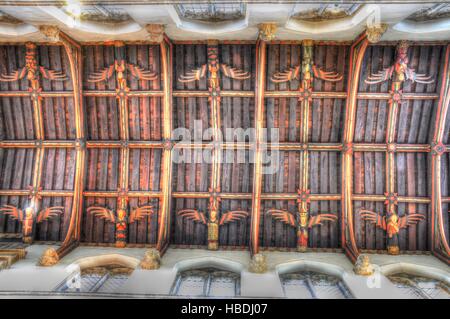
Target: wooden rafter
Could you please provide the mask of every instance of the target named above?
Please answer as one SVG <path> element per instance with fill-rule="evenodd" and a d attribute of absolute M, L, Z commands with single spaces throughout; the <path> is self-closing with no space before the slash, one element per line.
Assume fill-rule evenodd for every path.
<path fill-rule="evenodd" d="M 252 202 L 250 240 L 250 251 L 252 255 L 259 253 L 259 239 L 260 217 L 261 203 L 262 181 L 262 159 L 263 153 L 261 144 L 263 140 L 263 134 L 264 108 L 265 108 L 264 101 L 266 67 L 266 42 L 260 38 L 257 42 L 256 47 L 256 73 L 255 96 L 255 145 L 254 160 L 253 183 Z"/>
<path fill-rule="evenodd" d="M 342 233 L 342 245 L 351 261 L 356 261 L 358 254 L 358 250 L 355 238 L 353 224 L 352 182 L 353 176 L 353 139 L 356 117 L 357 95 L 359 80 L 363 58 L 369 42 L 365 34 L 357 39 L 351 47 L 350 54 L 350 61 L 348 77 L 346 109 L 344 120 L 344 127 L 343 140 L 344 148 L 342 154 L 342 217 L 341 221 Z"/>
<path fill-rule="evenodd" d="M 431 175 L 432 193 L 431 208 L 432 216 L 431 220 L 432 236 L 431 249 L 434 254 L 443 260 L 448 264 L 450 263 L 450 249 L 448 241 L 445 234 L 443 212 L 442 204 L 443 202 L 441 186 L 442 181 L 441 174 L 441 164 L 442 156 L 447 148 L 442 144 L 444 136 L 445 125 L 450 103 L 450 45 L 446 45 L 445 56 L 441 86 L 440 98 L 436 110 L 435 129 L 431 145 L 432 153 L 431 151 L 432 162 Z"/>
<path fill-rule="evenodd" d="M 164 90 L 162 115 L 163 119 L 163 132 L 164 146 L 162 158 L 161 179 L 160 183 L 161 187 L 160 208 L 157 249 L 163 254 L 166 250 L 170 241 L 170 226 L 171 220 L 170 216 L 171 196 L 172 174 L 172 143 L 171 139 L 172 123 L 172 66 L 172 45 L 167 37 L 164 37 L 164 40 L 160 43 L 160 47 L 162 64 L 162 78 L 164 82 L 163 86 Z"/>
<path fill-rule="evenodd" d="M 356 98 L 364 100 L 389 100 L 391 96 L 389 93 L 375 92 L 358 92 Z M 405 100 L 439 100 L 439 95 L 435 93 L 404 93 L 402 97 Z M 128 97 L 164 97 L 164 91 L 152 90 L 138 90 L 128 92 Z M 171 92 L 173 97 L 209 97 L 209 91 L 197 91 L 175 90 Z M 312 92 L 312 98 L 316 99 L 323 98 L 338 98 L 345 99 L 347 95 L 347 92 L 322 91 L 320 92 Z M 117 95 L 116 91 L 108 90 L 103 91 L 95 90 L 84 90 L 82 94 L 87 97 L 114 97 Z M 224 90 L 220 92 L 222 97 L 255 97 L 255 91 L 244 91 Z M 298 97 L 302 94 L 298 91 L 265 91 L 265 97 Z M 73 91 L 41 91 L 39 96 L 46 97 L 73 97 Z M 29 91 L 0 91 L 0 97 L 25 97 L 29 95 Z"/>

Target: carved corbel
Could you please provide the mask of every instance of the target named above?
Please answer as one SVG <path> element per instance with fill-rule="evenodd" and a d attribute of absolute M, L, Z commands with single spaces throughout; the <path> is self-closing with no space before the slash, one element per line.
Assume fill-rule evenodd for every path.
<path fill-rule="evenodd" d="M 41 32 L 49 42 L 59 42 L 60 40 L 60 31 L 58 27 L 53 25 L 43 25 L 39 27 L 40 34 Z"/>
<path fill-rule="evenodd" d="M 145 27 L 146 30 L 148 34 L 147 39 L 152 42 L 156 42 L 159 43 L 163 41 L 164 37 L 164 25 L 162 24 L 147 24 Z"/>
<path fill-rule="evenodd" d="M 276 23 L 262 23 L 258 25 L 259 31 L 259 36 L 261 40 L 266 41 L 270 41 L 274 39 L 277 30 L 277 26 Z"/>
<path fill-rule="evenodd" d="M 374 271 L 374 267 L 373 266 L 370 262 L 369 256 L 367 255 L 359 255 L 356 262 L 354 266 L 354 271 L 356 275 L 365 276 L 369 276 L 373 275 Z"/>
<path fill-rule="evenodd" d="M 266 272 L 268 267 L 267 264 L 266 257 L 262 254 L 258 253 L 258 254 L 253 255 L 249 265 L 249 271 L 253 273 L 264 273 Z"/>
<path fill-rule="evenodd" d="M 57 252 L 54 248 L 47 248 L 42 255 L 39 260 L 38 265 L 40 266 L 49 267 L 54 265 L 58 263 L 59 261 L 59 256 Z"/>
<path fill-rule="evenodd" d="M 145 252 L 145 253 L 144 257 L 140 264 L 141 269 L 150 270 L 160 269 L 161 259 L 160 254 L 158 250 L 156 249 L 150 249 Z"/>
<path fill-rule="evenodd" d="M 377 24 L 379 25 L 368 26 L 367 30 L 366 28 L 366 33 L 368 41 L 372 43 L 376 43 L 379 42 L 380 39 L 387 29 L 387 25 L 385 24 Z"/>

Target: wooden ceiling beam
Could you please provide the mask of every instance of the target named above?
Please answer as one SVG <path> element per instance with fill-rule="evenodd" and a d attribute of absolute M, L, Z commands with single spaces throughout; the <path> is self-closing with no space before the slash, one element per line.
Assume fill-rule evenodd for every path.
<path fill-rule="evenodd" d="M 71 78 L 73 90 L 72 94 L 74 105 L 75 131 L 76 139 L 75 143 L 76 156 L 74 179 L 74 186 L 72 207 L 69 225 L 65 238 L 62 244 L 56 251 L 57 257 L 45 258 L 45 256 L 52 253 L 52 249 L 45 251 L 41 260 L 41 265 L 46 266 L 52 266 L 76 247 L 77 247 L 80 239 L 81 229 L 82 203 L 82 193 L 84 185 L 84 177 L 86 161 L 85 138 L 85 124 L 83 103 L 82 94 L 82 57 L 81 46 L 67 35 L 59 30 L 55 28 L 53 36 L 55 40 L 59 42 L 63 45 L 69 61 L 71 74 Z"/>
<path fill-rule="evenodd" d="M 43 98 L 58 98 L 62 97 L 71 98 L 73 97 L 74 93 L 73 91 L 41 91 L 39 95 Z M 30 97 L 30 92 L 28 91 L 0 91 L 0 97 Z"/>
<path fill-rule="evenodd" d="M 262 181 L 262 158 L 263 154 L 262 150 L 263 134 L 264 117 L 265 107 L 264 102 L 266 74 L 266 43 L 260 36 L 256 44 L 256 72 L 255 95 L 255 145 L 256 149 L 254 154 L 253 177 L 252 207 L 251 214 L 250 243 L 250 249 L 251 255 L 257 254 L 259 251 L 259 236 L 261 203 Z"/>
<path fill-rule="evenodd" d="M 160 191 L 128 191 L 127 193 L 127 197 L 132 198 L 159 198 L 164 194 Z M 89 191 L 87 190 L 82 193 L 86 197 L 99 197 L 112 198 L 119 197 L 121 196 L 121 192 L 117 191 Z"/>
<path fill-rule="evenodd" d="M 162 76 L 163 82 L 163 89 L 164 95 L 162 99 L 162 112 L 163 132 L 162 136 L 165 146 L 163 150 L 161 166 L 161 174 L 160 187 L 162 194 L 160 198 L 159 209 L 160 207 L 157 248 L 161 255 L 164 254 L 170 242 L 171 208 L 172 169 L 172 145 L 171 136 L 173 124 L 172 113 L 172 77 L 173 55 L 173 47 L 166 35 L 160 44 Z"/>
<path fill-rule="evenodd" d="M 316 143 L 281 142 L 277 143 L 261 143 L 262 146 L 268 150 L 299 151 L 306 149 L 310 151 L 324 151 L 339 152 L 343 148 L 342 143 Z M 40 147 L 47 148 L 77 148 L 77 140 L 4 140 L 0 142 L 0 148 L 36 148 Z M 353 143 L 353 150 L 360 152 L 386 152 L 388 144 L 382 143 Z M 129 149 L 164 149 L 164 141 L 136 141 L 130 140 L 126 142 Z M 86 148 L 91 149 L 117 148 L 118 149 L 122 147 L 122 142 L 119 140 L 91 140 L 86 142 Z M 396 152 L 415 153 L 413 152 L 423 153 L 430 152 L 431 148 L 429 144 L 395 144 Z M 216 145 L 212 142 L 179 142 L 173 141 L 173 148 L 176 149 L 213 149 Z M 235 150 L 242 149 L 249 150 L 254 147 L 248 142 L 222 142 L 216 146 L 224 150 Z M 450 146 L 446 146 L 446 151 L 449 151 Z"/>
<path fill-rule="evenodd" d="M 344 120 L 344 128 L 343 139 L 344 149 L 341 156 L 342 174 L 341 183 L 342 187 L 341 218 L 341 227 L 342 245 L 347 255 L 354 263 L 359 254 L 356 242 L 353 224 L 353 213 L 352 192 L 353 188 L 352 184 L 353 178 L 353 141 L 356 118 L 357 101 L 359 80 L 360 76 L 363 58 L 369 42 L 365 33 L 358 37 L 351 47 L 350 52 L 350 61 L 348 77 L 346 108 Z"/>
<path fill-rule="evenodd" d="M 435 129 L 431 144 L 431 175 L 432 197 L 431 212 L 432 216 L 431 221 L 432 236 L 431 249 L 433 254 L 448 264 L 450 264 L 450 250 L 448 238 L 446 236 L 442 203 L 443 203 L 442 192 L 441 160 L 444 152 L 449 150 L 448 146 L 443 145 L 446 120 L 449 112 L 450 96 L 450 44 L 446 44 L 445 57 L 442 76 L 440 96 L 438 104 L 436 108 L 435 125 Z"/>
<path fill-rule="evenodd" d="M 134 91 L 128 91 L 126 94 L 127 97 L 164 97 L 164 91 L 140 91 L 136 90 Z M 115 91 L 99 90 L 86 90 L 83 92 L 83 96 L 88 97 L 117 97 L 117 92 Z"/>

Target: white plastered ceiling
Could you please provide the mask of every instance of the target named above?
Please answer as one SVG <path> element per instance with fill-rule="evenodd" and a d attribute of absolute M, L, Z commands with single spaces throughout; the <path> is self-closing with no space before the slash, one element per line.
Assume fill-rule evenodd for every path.
<path fill-rule="evenodd" d="M 282 40 L 299 40 L 307 38 L 317 40 L 331 40 L 338 41 L 353 40 L 359 34 L 365 30 L 368 24 L 383 23 L 388 24 L 388 29 L 381 39 L 386 41 L 403 39 L 412 40 L 450 40 L 450 17 L 446 17 L 417 22 L 406 18 L 417 12 L 438 5 L 430 2 L 400 4 L 402 3 L 376 5 L 372 4 L 364 4 L 352 15 L 337 19 L 329 19 L 319 22 L 295 19 L 293 15 L 304 10 L 320 9 L 321 3 L 309 4 L 247 4 L 244 16 L 236 20 L 213 23 L 184 19 L 172 4 L 157 5 L 102 5 L 107 9 L 111 7 L 127 14 L 131 18 L 125 22 L 107 24 L 100 22 L 75 19 L 60 7 L 48 5 L 48 0 L 45 6 L 28 6 L 0 5 L 0 11 L 21 22 L 9 23 L 0 20 L 0 42 L 21 41 L 44 41 L 45 37 L 38 32 L 39 25 L 55 25 L 79 42 L 108 41 L 112 40 L 141 41 L 148 39 L 148 34 L 145 28 L 146 24 L 164 24 L 166 33 L 172 40 L 204 40 L 208 39 L 229 40 L 256 40 L 258 32 L 258 23 L 275 22 L 278 27 L 275 39 Z M 90 6 L 81 6 L 85 9 Z"/>

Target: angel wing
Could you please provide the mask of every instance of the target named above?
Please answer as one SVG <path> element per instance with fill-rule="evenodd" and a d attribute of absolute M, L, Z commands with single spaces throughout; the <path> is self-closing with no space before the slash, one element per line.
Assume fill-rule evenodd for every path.
<path fill-rule="evenodd" d="M 187 209 L 183 210 L 179 210 L 177 214 L 183 218 L 185 218 L 189 220 L 192 220 L 196 222 L 199 222 L 206 225 L 207 223 L 207 221 L 203 212 L 199 212 L 198 210 L 192 209 Z"/>
<path fill-rule="evenodd" d="M 376 73 L 374 73 L 367 77 L 364 81 L 367 84 L 375 84 L 380 83 L 392 78 L 392 77 L 394 70 L 394 66 L 393 66 L 386 68 L 383 70 Z"/>
<path fill-rule="evenodd" d="M 0 77 L 0 82 L 11 82 L 16 81 L 23 78 L 25 76 L 26 72 L 26 67 L 24 67 L 19 70 L 17 70 L 13 72 L 10 74 L 1 74 Z"/>
<path fill-rule="evenodd" d="M 0 208 L 0 212 L 2 212 L 6 215 L 9 215 L 14 219 L 21 221 L 23 221 L 25 216 L 24 215 L 23 211 L 11 205 L 4 205 L 4 206 Z"/>
<path fill-rule="evenodd" d="M 206 73 L 206 64 L 205 64 L 200 67 L 201 68 L 193 69 L 185 74 L 180 76 L 178 80 L 179 81 L 183 83 L 191 82 L 199 80 L 204 77 L 205 77 Z"/>
<path fill-rule="evenodd" d="M 56 206 L 54 207 L 49 207 L 45 209 L 40 211 L 37 216 L 36 222 L 39 223 L 40 223 L 43 221 L 63 213 L 64 211 L 64 207 L 60 206 Z"/>
<path fill-rule="evenodd" d="M 140 80 L 152 81 L 157 79 L 158 77 L 158 75 L 156 73 L 149 70 L 144 70 L 144 69 L 132 64 L 128 64 L 128 68 L 133 76 L 139 79 Z"/>
<path fill-rule="evenodd" d="M 343 79 L 343 75 L 338 73 L 334 71 L 324 71 L 313 64 L 312 67 L 313 73 L 315 78 L 318 78 L 326 81 L 335 82 L 340 81 Z"/>
<path fill-rule="evenodd" d="M 61 81 L 67 80 L 67 76 L 61 71 L 56 71 L 47 69 L 41 66 L 40 65 L 39 70 L 43 77 L 50 80 Z"/>
<path fill-rule="evenodd" d="M 94 216 L 98 216 L 98 217 L 114 223 L 116 221 L 116 217 L 113 211 L 109 209 L 102 207 L 92 206 L 94 207 L 91 207 L 87 208 L 87 212 L 94 215 Z"/>
<path fill-rule="evenodd" d="M 222 215 L 221 218 L 219 222 L 219 225 L 223 225 L 227 223 L 239 220 L 248 217 L 248 212 L 246 211 L 230 211 Z"/>
<path fill-rule="evenodd" d="M 221 64 L 220 66 L 225 76 L 235 79 L 242 80 L 250 78 L 251 75 L 249 73 L 242 70 L 241 69 L 233 68 L 225 64 Z"/>
<path fill-rule="evenodd" d="M 88 82 L 94 83 L 96 82 L 100 82 L 108 79 L 114 74 L 115 65 L 113 64 L 106 68 L 105 68 L 101 71 L 95 72 L 90 74 L 88 78 Z"/>
<path fill-rule="evenodd" d="M 310 217 L 308 225 L 308 228 L 310 228 L 316 225 L 322 225 L 322 221 L 335 221 L 337 220 L 337 216 L 332 214 L 318 214 L 318 215 Z"/>
<path fill-rule="evenodd" d="M 145 217 L 151 215 L 156 211 L 153 210 L 153 206 L 141 206 L 143 207 L 138 207 L 131 211 L 131 213 L 129 219 L 129 223 L 132 223 Z"/>
<path fill-rule="evenodd" d="M 408 214 L 410 215 L 406 215 L 399 218 L 399 223 L 398 221 L 399 228 L 405 228 L 409 226 L 410 225 L 414 225 L 418 223 L 420 221 L 425 219 L 425 216 L 421 214 Z"/>
<path fill-rule="evenodd" d="M 408 68 L 407 68 L 405 72 L 406 78 L 414 82 L 425 84 L 429 84 L 434 82 L 434 80 L 431 76 L 427 76 L 424 74 L 417 74 L 414 69 Z"/>
<path fill-rule="evenodd" d="M 275 83 L 280 83 L 290 81 L 294 79 L 299 79 L 300 67 L 300 65 L 297 66 L 293 68 L 290 68 L 286 71 L 274 73 L 270 80 Z"/>
<path fill-rule="evenodd" d="M 360 212 L 362 218 L 372 224 L 375 224 L 376 226 L 385 230 L 387 229 L 386 225 L 386 221 L 385 216 L 382 216 L 381 214 L 371 211 L 363 209 L 362 209 L 358 212 Z"/>
<path fill-rule="evenodd" d="M 272 215 L 274 219 L 281 221 L 288 225 L 295 227 L 297 224 L 294 215 L 288 212 L 289 211 L 275 209 L 271 209 L 266 212 L 266 214 Z"/>

